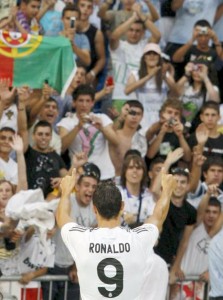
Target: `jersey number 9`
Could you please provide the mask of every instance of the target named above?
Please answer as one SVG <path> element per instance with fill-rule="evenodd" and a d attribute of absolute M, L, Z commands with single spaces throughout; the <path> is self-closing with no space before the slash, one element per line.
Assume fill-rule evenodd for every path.
<path fill-rule="evenodd" d="M 103 287 L 98 287 L 100 294 L 107 298 L 114 298 L 121 294 L 121 293 L 123 289 L 123 267 L 121 263 L 116 259 L 112 258 L 106 258 L 99 263 L 97 267 L 97 271 L 99 279 L 104 283 L 110 285 L 116 285 L 115 289 L 110 291 Z M 112 277 L 107 277 L 105 273 L 105 268 L 108 266 L 113 266 L 116 270 L 116 274 Z"/>

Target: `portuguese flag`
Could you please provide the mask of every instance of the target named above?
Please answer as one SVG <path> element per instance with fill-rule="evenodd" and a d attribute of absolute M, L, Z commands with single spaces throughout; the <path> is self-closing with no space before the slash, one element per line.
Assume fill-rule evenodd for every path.
<path fill-rule="evenodd" d="M 34 89 L 41 89 L 45 80 L 56 90 L 60 92 L 69 85 L 75 72 L 75 69 L 72 48 L 70 42 L 67 38 L 61 36 L 57 37 L 51 37 L 37 36 L 12 32 L 0 31 L 0 79 L 5 78 L 10 78 L 12 86 L 18 87 L 21 86 L 26 85 Z"/>

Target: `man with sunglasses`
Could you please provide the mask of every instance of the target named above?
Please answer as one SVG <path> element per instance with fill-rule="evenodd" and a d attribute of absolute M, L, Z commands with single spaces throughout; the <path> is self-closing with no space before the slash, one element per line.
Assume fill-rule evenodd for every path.
<path fill-rule="evenodd" d="M 130 149 L 136 149 L 140 151 L 142 157 L 144 157 L 146 153 L 147 147 L 146 139 L 144 134 L 141 129 L 140 123 L 142 119 L 144 110 L 142 105 L 139 101 L 135 100 L 126 101 L 123 107 L 124 112 L 122 120 L 121 128 L 117 129 L 116 132 L 119 142 L 118 146 L 115 146 L 109 143 L 109 148 L 112 161 L 116 172 L 116 176 L 120 176 L 121 172 L 122 163 L 126 152 Z"/>

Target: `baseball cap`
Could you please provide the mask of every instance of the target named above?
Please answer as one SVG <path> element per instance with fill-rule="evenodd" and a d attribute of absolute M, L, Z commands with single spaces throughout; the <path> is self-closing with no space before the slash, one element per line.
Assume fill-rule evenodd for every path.
<path fill-rule="evenodd" d="M 160 55 L 161 55 L 161 50 L 158 44 L 152 43 L 148 43 L 145 47 L 143 51 L 143 54 L 147 53 L 152 51 Z"/>
<path fill-rule="evenodd" d="M 101 181 L 100 180 L 101 173 L 100 170 L 95 164 L 87 162 L 88 163 L 86 163 L 82 166 L 83 172 L 80 176 L 81 177 L 92 177 L 96 179 L 97 181 Z"/>

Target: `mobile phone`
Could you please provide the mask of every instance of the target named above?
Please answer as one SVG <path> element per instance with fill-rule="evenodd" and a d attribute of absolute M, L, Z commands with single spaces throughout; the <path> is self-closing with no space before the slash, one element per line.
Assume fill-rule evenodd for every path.
<path fill-rule="evenodd" d="M 114 81 L 112 76 L 108 76 L 106 80 L 106 86 L 113 86 L 114 85 Z"/>
<path fill-rule="evenodd" d="M 46 78 L 44 82 L 46 83 L 44 84 L 48 84 L 48 80 Z"/>
<path fill-rule="evenodd" d="M 75 17 L 71 17 L 70 20 L 70 27 L 73 28 L 75 27 L 76 18 Z"/>

